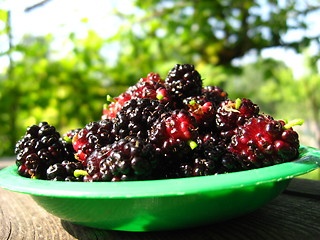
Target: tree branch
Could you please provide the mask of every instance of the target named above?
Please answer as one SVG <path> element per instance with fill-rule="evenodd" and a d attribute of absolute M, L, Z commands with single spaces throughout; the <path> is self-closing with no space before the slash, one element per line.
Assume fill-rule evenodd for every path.
<path fill-rule="evenodd" d="M 28 12 L 35 9 L 36 8 L 37 8 L 46 4 L 50 1 L 52 0 L 43 0 L 29 7 L 25 8 L 25 10 L 23 11 Z"/>

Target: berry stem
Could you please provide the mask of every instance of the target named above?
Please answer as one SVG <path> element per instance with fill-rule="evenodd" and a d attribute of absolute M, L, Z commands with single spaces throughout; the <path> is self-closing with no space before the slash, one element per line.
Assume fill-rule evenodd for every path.
<path fill-rule="evenodd" d="M 76 169 L 74 172 L 74 176 L 77 178 L 81 176 L 89 175 L 88 174 L 88 172 L 84 170 Z"/>
<path fill-rule="evenodd" d="M 106 104 L 103 104 L 103 109 L 109 109 L 108 104 L 104 103 Z"/>
<path fill-rule="evenodd" d="M 116 102 L 116 100 L 112 97 L 109 95 L 107 95 L 106 98 L 106 104 L 109 104 L 113 102 Z"/>
<path fill-rule="evenodd" d="M 63 140 L 67 142 L 67 143 L 71 143 L 72 142 L 72 138 L 68 137 L 69 136 L 64 136 Z"/>
<path fill-rule="evenodd" d="M 242 101 L 240 98 L 237 98 L 235 101 L 235 109 L 238 110 L 240 108 Z"/>
<path fill-rule="evenodd" d="M 159 92 L 156 96 L 156 98 L 159 100 L 161 100 L 165 97 L 160 93 Z"/>
<path fill-rule="evenodd" d="M 196 102 L 195 100 L 191 100 L 190 102 L 189 100 L 189 105 L 193 105 L 197 103 Z"/>
<path fill-rule="evenodd" d="M 198 145 L 195 141 L 190 140 L 189 142 L 188 140 L 188 143 L 190 147 L 192 150 L 196 148 Z"/>
<path fill-rule="evenodd" d="M 106 102 L 103 106 L 103 109 L 109 109 L 109 104 L 113 103 L 111 102 L 116 102 L 116 100 L 112 97 L 109 95 L 107 95 L 106 98 Z"/>
<path fill-rule="evenodd" d="M 291 121 L 290 121 L 283 126 L 283 129 L 287 130 L 288 129 L 292 128 L 294 126 L 299 125 L 301 126 L 304 122 L 304 120 L 302 119 L 296 119 Z"/>

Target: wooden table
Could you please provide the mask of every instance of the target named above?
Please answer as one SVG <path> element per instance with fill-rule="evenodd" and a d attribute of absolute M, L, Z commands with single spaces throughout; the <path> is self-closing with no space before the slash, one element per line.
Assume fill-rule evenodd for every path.
<path fill-rule="evenodd" d="M 130 240 L 143 239 L 153 240 L 172 239 L 198 239 L 233 240 L 250 239 L 257 240 L 261 239 L 272 240 L 282 239 L 299 240 L 312 240 L 320 239 L 320 181 L 316 181 L 303 179 L 293 179 L 286 191 L 268 204 L 261 208 L 249 214 L 228 221 L 192 229 L 163 232 L 127 232 L 100 230 L 76 225 L 58 218 L 48 213 L 36 204 L 30 196 L 24 194 L 11 192 L 0 188 L 0 239 L 9 239 L 14 240 L 27 239 L 55 239 L 59 240 L 78 239 L 126 239 Z"/>

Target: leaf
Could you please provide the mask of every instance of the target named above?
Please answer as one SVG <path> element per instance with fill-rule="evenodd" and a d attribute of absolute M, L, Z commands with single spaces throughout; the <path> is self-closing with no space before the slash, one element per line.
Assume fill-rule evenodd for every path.
<path fill-rule="evenodd" d="M 3 9 L 0 9 L 0 21 L 4 22 L 5 24 L 8 20 L 8 11 Z"/>
<path fill-rule="evenodd" d="M 81 21 L 83 23 L 88 23 L 88 18 L 82 18 Z"/>

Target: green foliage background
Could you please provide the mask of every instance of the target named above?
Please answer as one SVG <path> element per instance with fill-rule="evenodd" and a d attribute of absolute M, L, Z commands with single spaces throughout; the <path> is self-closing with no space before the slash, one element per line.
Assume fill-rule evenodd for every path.
<path fill-rule="evenodd" d="M 140 14 L 125 14 L 116 10 L 113 13 L 121 19 L 123 23 L 117 34 L 105 40 L 92 30 L 88 30 L 87 37 L 80 39 L 72 32 L 65 41 L 72 47 L 62 55 L 56 54 L 52 46 L 55 39 L 54 35 L 40 37 L 26 36 L 17 44 L 13 44 L 5 51 L 1 53 L 0 57 L 9 59 L 10 64 L 0 70 L 0 156 L 13 156 L 14 144 L 24 133 L 28 126 L 46 121 L 55 126 L 62 134 L 71 129 L 82 127 L 89 122 L 99 120 L 106 94 L 116 96 L 149 72 L 157 72 L 164 78 L 169 70 L 177 63 L 193 63 L 202 76 L 205 85 L 218 85 L 228 92 L 230 98 L 243 97 L 249 98 L 260 105 L 261 111 L 282 119 L 302 118 L 306 119 L 306 127 L 296 129 L 302 135 L 302 143 L 319 147 L 320 143 L 320 96 L 317 92 L 320 86 L 320 79 L 318 67 L 319 53 L 308 55 L 308 49 L 311 43 L 319 44 L 319 36 L 309 37 L 304 36 L 298 41 L 286 42 L 284 36 L 290 29 L 308 29 L 304 16 L 320 8 L 319 1 L 312 2 L 304 8 L 298 7 L 296 1 L 286 1 L 281 4 L 274 0 L 262 2 L 253 0 L 235 1 L 220 0 L 216 1 L 149 1 L 135 0 L 134 7 Z M 293 49 L 305 55 L 307 72 L 305 76 L 295 80 L 291 69 L 283 62 L 259 57 L 262 49 L 279 46 Z M 0 36 L 5 37 L 12 43 L 10 24 L 9 11 L 0 9 L 0 21 L 4 27 L 0 31 Z M 250 51 L 255 51 L 258 57 L 256 62 L 241 67 L 233 65 L 233 60 L 241 58 Z M 116 59 L 111 60 L 104 50 L 113 48 L 119 49 Z M 260 12 L 265 6 L 269 7 L 268 17 L 263 17 Z"/>

